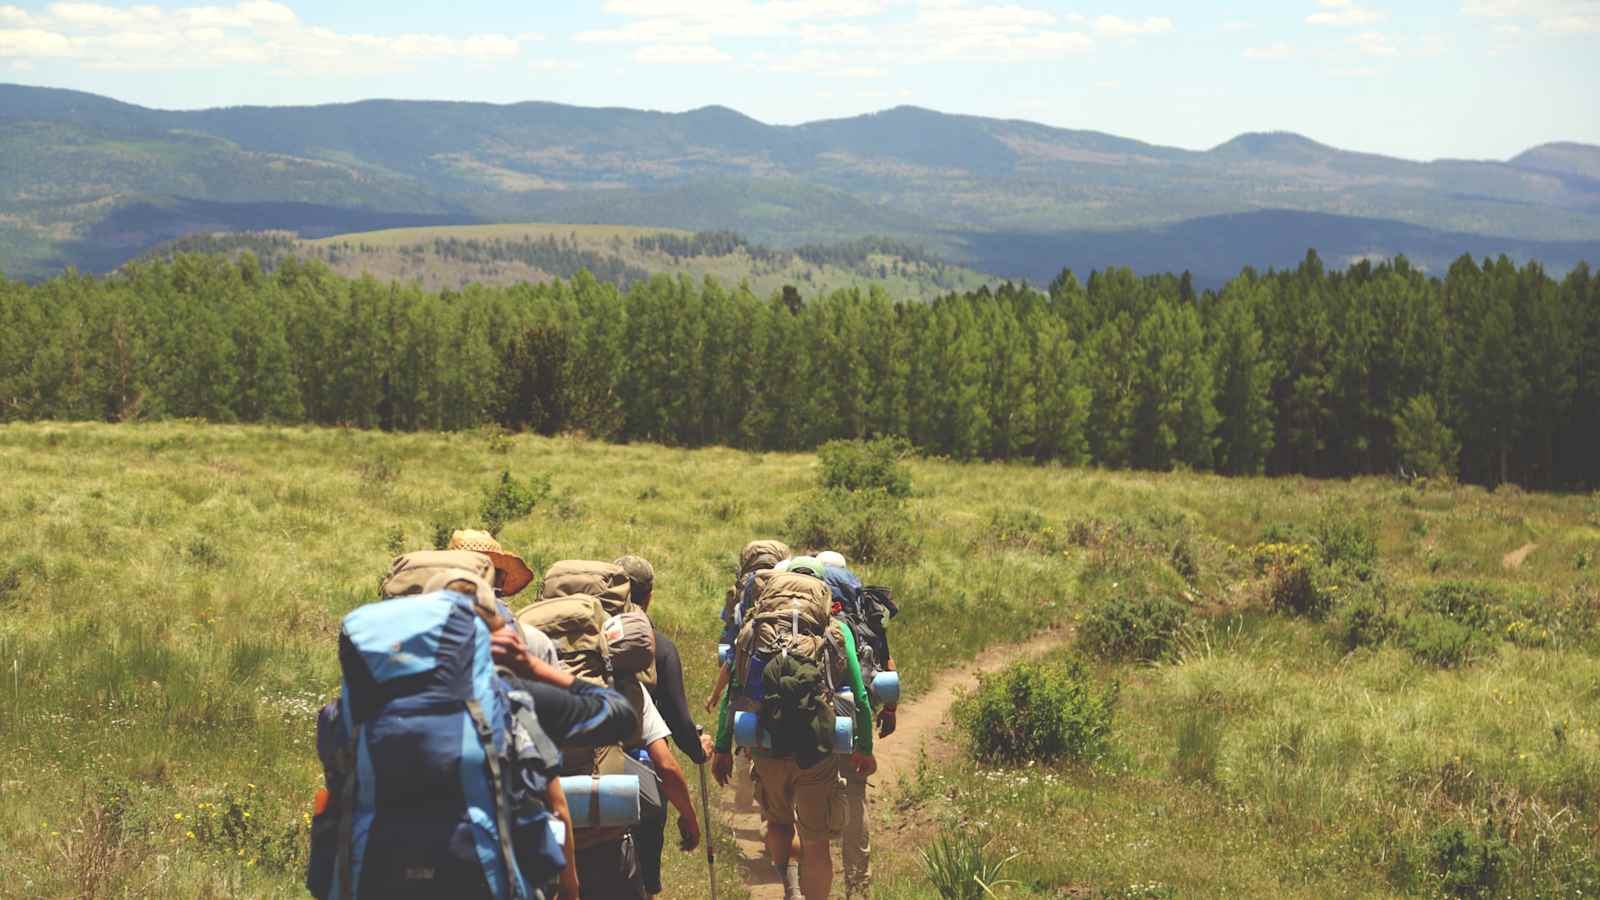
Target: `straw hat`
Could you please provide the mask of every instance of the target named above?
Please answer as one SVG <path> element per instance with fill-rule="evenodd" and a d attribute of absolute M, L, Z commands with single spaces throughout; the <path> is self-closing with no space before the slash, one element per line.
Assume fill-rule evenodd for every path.
<path fill-rule="evenodd" d="M 516 594 L 533 580 L 534 573 L 521 557 L 503 549 L 494 536 L 485 531 L 473 530 L 456 530 L 452 535 L 447 549 L 471 551 L 481 553 L 489 557 L 497 570 L 503 574 L 503 581 L 499 588 L 501 595 L 508 596 Z"/>

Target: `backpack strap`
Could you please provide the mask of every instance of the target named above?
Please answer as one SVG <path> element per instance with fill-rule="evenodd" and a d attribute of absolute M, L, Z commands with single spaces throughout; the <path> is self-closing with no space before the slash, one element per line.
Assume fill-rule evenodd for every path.
<path fill-rule="evenodd" d="M 357 742 L 356 731 L 352 730 L 351 736 L 341 751 L 341 764 L 345 772 L 340 789 L 337 851 L 335 869 L 341 900 L 354 900 L 353 826 L 355 797 L 357 780 Z"/>
<path fill-rule="evenodd" d="M 493 731 L 478 700 L 473 698 L 465 701 L 466 708 L 474 723 L 484 752 L 491 783 L 491 789 L 496 805 L 496 820 L 502 860 L 505 869 L 507 897 L 519 896 L 516 889 L 519 879 L 511 839 L 511 831 L 509 817 L 509 802 L 498 755 L 494 748 Z"/>

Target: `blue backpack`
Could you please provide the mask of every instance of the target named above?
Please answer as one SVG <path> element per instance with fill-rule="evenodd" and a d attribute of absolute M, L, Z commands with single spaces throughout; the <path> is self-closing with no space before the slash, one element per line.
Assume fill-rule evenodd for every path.
<path fill-rule="evenodd" d="M 342 622 L 339 650 L 343 679 L 340 698 L 325 708 L 318 724 L 318 749 L 325 766 L 330 802 L 314 821 L 307 887 L 317 898 L 492 898 L 496 900 L 534 900 L 565 861 L 553 821 L 542 803 L 544 761 L 538 760 L 541 733 L 531 740 L 526 728 L 538 729 L 526 694 L 510 690 L 495 670 L 490 653 L 490 633 L 467 596 L 448 590 L 381 601 L 354 610 Z M 532 748 L 534 760 L 518 757 Z"/>

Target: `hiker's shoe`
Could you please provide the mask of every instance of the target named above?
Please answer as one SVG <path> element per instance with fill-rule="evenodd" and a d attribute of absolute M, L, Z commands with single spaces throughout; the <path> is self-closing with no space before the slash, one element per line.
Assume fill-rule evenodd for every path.
<path fill-rule="evenodd" d="M 785 900 L 805 900 L 800 885 L 800 870 L 798 861 L 791 861 L 786 868 L 784 874 Z"/>

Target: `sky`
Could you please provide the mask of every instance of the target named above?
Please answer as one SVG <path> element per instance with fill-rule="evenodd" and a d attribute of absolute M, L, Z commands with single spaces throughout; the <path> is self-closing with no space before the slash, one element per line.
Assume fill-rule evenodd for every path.
<path fill-rule="evenodd" d="M 551 0 L 396 4 L 389 0 L 246 0 L 231 5 L 0 1 L 0 81 L 76 89 L 158 108 L 315 104 L 381 97 L 506 103 L 530 100 L 677 111 L 717 104 L 777 125 L 848 116 L 908 104 L 957 113 L 1024 119 L 1193 149 L 1207 149 L 1245 131 L 1288 130 L 1342 148 L 1412 158 L 1507 158 L 1544 141 L 1600 142 L 1600 0 L 1239 0 L 1231 3 L 1161 0 Z"/>

